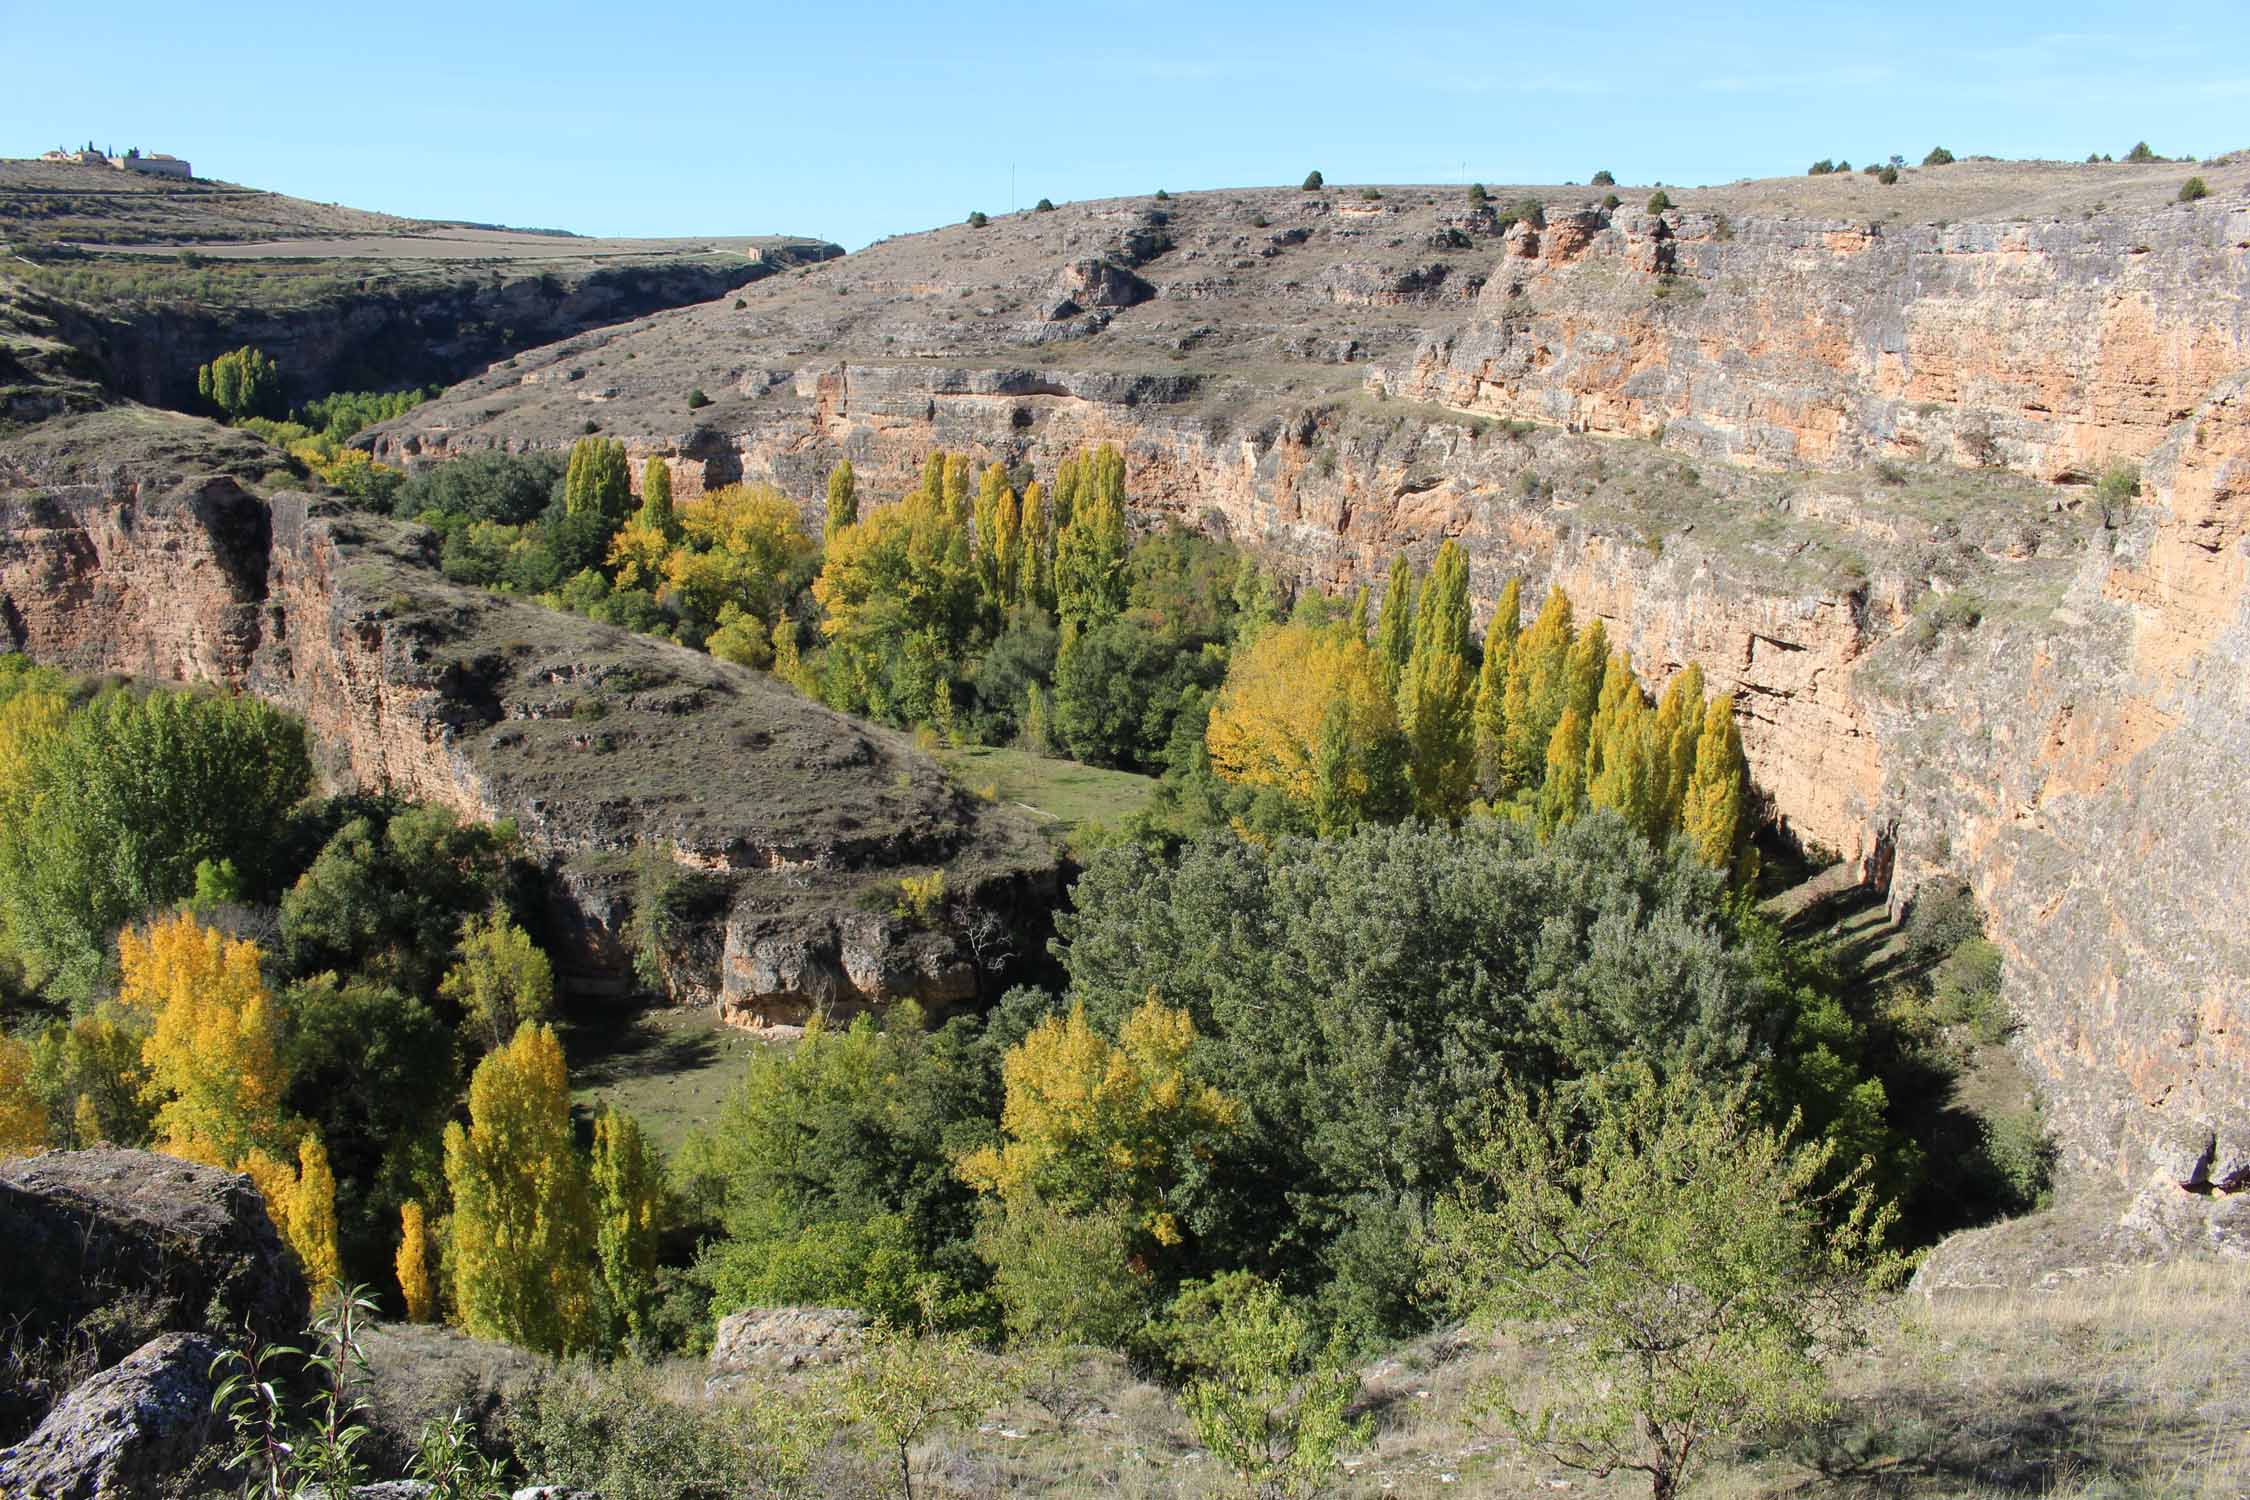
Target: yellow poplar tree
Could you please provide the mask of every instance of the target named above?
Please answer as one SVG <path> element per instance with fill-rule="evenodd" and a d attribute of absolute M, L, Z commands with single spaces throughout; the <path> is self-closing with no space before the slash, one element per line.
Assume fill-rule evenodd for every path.
<path fill-rule="evenodd" d="M 596 1247 L 602 1279 L 614 1319 L 635 1339 L 642 1333 L 647 1303 L 654 1290 L 658 1236 L 664 1192 L 663 1160 L 630 1114 L 605 1106 L 596 1117 L 590 1175 L 596 1226 Z"/>
<path fill-rule="evenodd" d="M 1731 695 L 1723 695 L 1711 701 L 1705 717 L 1683 803 L 1682 828 L 1696 857 L 1714 868 L 1729 870 L 1734 866 L 1746 829 L 1745 809 L 1747 774 Z"/>
<path fill-rule="evenodd" d="M 1394 706 L 1375 653 L 1347 629 L 1291 624 L 1267 631 L 1235 659 L 1209 721 L 1206 742 L 1215 770 L 1226 780 L 1274 789 L 1301 806 L 1311 806 L 1319 779 L 1318 754 L 1324 724 L 1333 703 L 1342 703 L 1345 733 L 1364 766 L 1367 751 L 1397 732 Z M 1362 770 L 1349 791 L 1359 801 L 1374 791 Z"/>
<path fill-rule="evenodd" d="M 1539 790 L 1538 825 L 1543 834 L 1550 833 L 1575 821 L 1585 794 L 1586 722 L 1575 707 L 1565 709 L 1551 738 L 1543 782 Z"/>
<path fill-rule="evenodd" d="M 1021 502 L 1021 522 L 1020 555 L 1016 570 L 1018 595 L 1021 601 L 1049 609 L 1053 608 L 1053 514 L 1045 490 L 1035 481 L 1027 486 Z"/>
<path fill-rule="evenodd" d="M 1396 695 L 1412 653 L 1416 608 L 1416 586 L 1412 567 L 1405 553 L 1395 556 L 1389 571 L 1385 594 L 1379 610 L 1375 642 L 1387 690 Z"/>
<path fill-rule="evenodd" d="M 554 1355 L 590 1348 L 594 1325 L 594 1251 L 586 1174 L 573 1146 L 567 1076 L 561 1049 L 552 1028 L 526 1023 L 507 1045 L 485 1056 L 471 1077 L 467 1124 L 449 1123 L 444 1134 L 445 1173 L 454 1208 L 451 1220 L 451 1263 L 456 1303 L 463 1327 L 476 1336 L 501 1339 Z"/>
<path fill-rule="evenodd" d="M 158 1104 L 154 1124 L 159 1151 L 235 1170 L 256 1147 L 285 1151 L 297 1132 L 281 1113 L 287 1078 L 281 1057 L 282 1021 L 262 978 L 258 945 L 226 938 L 185 913 L 120 934 L 121 1004 L 146 1011 L 154 1020 L 142 1054 L 150 1072 L 148 1096 Z"/>
<path fill-rule="evenodd" d="M 1488 624 L 1472 713 L 1472 739 L 1477 781 L 1490 792 L 1500 786 L 1505 727 L 1505 694 L 1509 668 L 1520 633 L 1520 582 L 1512 577 L 1505 587 Z"/>
<path fill-rule="evenodd" d="M 16 1039 L 0 1035 L 0 1160 L 31 1154 L 46 1147 L 49 1121 L 44 1103 L 31 1087 L 32 1058 L 30 1049 Z"/>
<path fill-rule="evenodd" d="M 1646 838 L 1660 838 L 1657 822 L 1657 777 L 1652 716 L 1637 688 L 1620 702 L 1602 731 L 1604 740 L 1599 772 L 1588 781 L 1588 797 L 1594 805 L 1613 809 Z"/>
<path fill-rule="evenodd" d="M 641 504 L 634 518 L 634 524 L 652 530 L 669 541 L 677 541 L 680 527 L 674 510 L 670 467 L 665 459 L 651 454 L 644 465 Z"/>
<path fill-rule="evenodd" d="M 1209 1084 L 1194 1081 L 1188 1065 L 1196 1030 L 1187 1012 L 1165 1006 L 1151 995 L 1125 1022 L 1114 1045 L 1093 1029 L 1079 1004 L 1065 1017 L 1048 1017 L 1004 1058 L 1003 1144 L 972 1152 L 958 1163 L 964 1181 L 1007 1202 L 1031 1198 L 1071 1214 L 1118 1207 L 1133 1214 L 1139 1226 L 1161 1245 L 1177 1245 L 1183 1237 L 1166 1199 L 1185 1167 L 1238 1125 L 1241 1107 Z"/>
<path fill-rule="evenodd" d="M 1609 655 L 1605 624 L 1598 618 L 1588 624 L 1573 643 L 1567 657 L 1564 680 L 1561 690 L 1561 706 L 1566 709 L 1575 708 L 1590 732 L 1599 708 L 1601 688 Z"/>
<path fill-rule="evenodd" d="M 240 1166 L 258 1188 L 281 1235 L 297 1257 L 316 1300 L 342 1277 L 335 1203 L 335 1180 L 324 1147 L 316 1135 L 307 1131 L 299 1141 L 296 1166 L 254 1148 Z"/>
<path fill-rule="evenodd" d="M 1629 698 L 1637 704 L 1640 700 L 1638 681 L 1632 670 L 1629 651 L 1611 652 L 1603 674 L 1589 733 L 1589 758 L 1586 772 L 1589 788 L 1599 779 L 1607 752 L 1613 722 L 1622 711 L 1622 705 Z"/>
<path fill-rule="evenodd" d="M 1571 603 L 1561 589 L 1552 587 L 1534 623 L 1523 635 L 1513 653 L 1504 690 L 1503 792 L 1538 786 L 1543 776 L 1547 750 L 1564 706 L 1562 689 L 1574 634 Z"/>
<path fill-rule="evenodd" d="M 1665 837 L 1680 827 L 1682 807 L 1705 715 L 1704 679 L 1699 665 L 1691 662 L 1672 678 L 1660 700 L 1653 729 L 1653 768 L 1657 783 L 1656 836 Z"/>
<path fill-rule="evenodd" d="M 401 1240 L 394 1262 L 407 1320 L 413 1323 L 430 1323 L 436 1321 L 438 1308 L 436 1283 L 432 1271 L 431 1235 L 423 1206 L 417 1201 L 408 1201 L 401 1206 Z"/>
<path fill-rule="evenodd" d="M 832 539 L 839 530 L 858 522 L 858 508 L 856 475 L 850 460 L 844 459 L 839 461 L 828 477 L 823 535 L 824 541 Z"/>

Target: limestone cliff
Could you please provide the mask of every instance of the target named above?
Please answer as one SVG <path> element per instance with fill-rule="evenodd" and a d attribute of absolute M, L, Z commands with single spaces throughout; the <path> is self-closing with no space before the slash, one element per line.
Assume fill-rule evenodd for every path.
<path fill-rule="evenodd" d="M 228 448 L 193 420 L 128 407 L 46 425 L 0 460 L 0 645 L 76 670 L 246 688 L 301 714 L 331 783 L 387 789 L 483 819 L 513 818 L 529 853 L 553 871 L 553 933 L 565 972 L 586 987 L 617 979 L 633 903 L 666 886 L 687 916 L 665 930 L 663 965 L 677 992 L 713 1001 L 746 1025 L 799 1024 L 816 1005 L 851 1009 L 909 996 L 940 1007 L 988 992 L 1013 955 L 1036 956 L 1055 891 L 1055 854 L 1024 816 L 970 797 L 899 735 L 831 713 L 750 672 L 697 652 L 443 581 L 419 529 L 337 511 L 293 493 L 262 500 L 224 467 Z M 949 910 L 925 929 L 893 915 L 899 876 L 946 870 Z M 132 454 L 129 462 L 86 465 L 85 454 Z M 167 459 L 164 438 L 187 444 L 185 459 Z"/>
<path fill-rule="evenodd" d="M 375 434 L 377 452 L 405 463 L 477 446 L 567 443 L 590 411 L 636 451 L 669 459 L 678 489 L 765 479 L 816 506 L 826 468 L 849 455 L 867 493 L 898 492 L 933 445 L 1046 468 L 1079 444 L 1119 441 L 1142 524 L 1172 517 L 1250 542 L 1301 580 L 1339 587 L 1373 579 L 1391 552 L 1461 539 L 1486 606 L 1511 572 L 1562 585 L 1626 645 L 1653 686 L 1691 658 L 1740 700 L 1752 770 L 1778 824 L 1853 861 L 1901 901 L 1939 870 L 1969 878 L 2010 958 L 2011 997 L 2073 1158 L 2126 1173 L 2167 1133 L 2233 1130 L 2250 1095 L 2242 843 L 2250 831 L 2250 647 L 2243 607 L 2250 295 L 2250 160 L 2201 163 L 2212 199 L 2172 203 L 2182 169 L 1957 163 L 1881 188 L 1870 178 L 1791 180 L 1685 193 L 1675 213 L 1598 207 L 1580 190 L 1498 190 L 1494 204 L 1532 197 L 1540 213 L 1467 204 L 1456 190 L 1389 188 L 1376 195 L 1253 191 L 1083 205 L 902 239 L 749 289 L 739 309 L 713 304 L 542 349 Z M 2116 462 L 2143 468 L 2132 500 L 2098 499 L 2089 481 Z M 671 395 L 693 383 L 718 399 L 689 423 Z"/>

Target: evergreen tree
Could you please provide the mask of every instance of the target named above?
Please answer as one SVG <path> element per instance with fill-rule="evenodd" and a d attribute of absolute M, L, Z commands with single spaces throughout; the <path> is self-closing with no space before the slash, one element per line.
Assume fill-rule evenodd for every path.
<path fill-rule="evenodd" d="M 1705 715 L 1682 807 L 1682 830 L 1697 858 L 1716 869 L 1733 869 L 1747 832 L 1746 815 L 1747 774 L 1731 694 L 1712 699 Z"/>
<path fill-rule="evenodd" d="M 1506 795 L 1539 784 L 1544 774 L 1548 747 L 1565 706 L 1563 690 L 1574 633 L 1570 601 L 1559 588 L 1552 588 L 1530 630 L 1525 632 L 1512 655 L 1504 691 L 1502 790 Z"/>
<path fill-rule="evenodd" d="M 651 455 L 644 465 L 641 504 L 633 519 L 633 525 L 648 528 L 669 543 L 678 543 L 681 534 L 680 525 L 674 508 L 670 466 L 664 459 Z"/>
<path fill-rule="evenodd" d="M 1586 758 L 1587 724 L 1574 706 L 1565 710 L 1551 738 L 1545 764 L 1545 776 L 1539 790 L 1538 826 L 1544 837 L 1575 821 L 1585 796 L 1584 770 Z"/>
<path fill-rule="evenodd" d="M 858 522 L 858 508 L 856 476 L 849 458 L 838 461 L 827 479 L 827 498 L 823 536 L 824 542 L 832 542 L 837 532 Z"/>
<path fill-rule="evenodd" d="M 567 1077 L 561 1049 L 552 1028 L 525 1024 L 508 1045 L 487 1055 L 473 1074 L 468 1095 L 468 1124 L 449 1123 L 444 1134 L 445 1175 L 454 1206 L 449 1260 L 461 1325 L 475 1336 L 506 1340 L 552 1355 L 586 1351 L 591 1345 L 594 1319 L 593 1277 L 595 1254 L 585 1170 L 573 1146 Z"/>
<path fill-rule="evenodd" d="M 631 488 L 628 462 L 623 442 L 588 436 L 574 443 L 565 476 L 564 503 L 567 514 L 597 516 L 612 529 L 624 522 L 631 507 Z"/>
<path fill-rule="evenodd" d="M 605 1106 L 596 1117 L 590 1175 L 596 1224 L 596 1249 L 612 1327 L 637 1342 L 643 1337 L 648 1306 L 655 1289 L 657 1243 L 664 1192 L 664 1161 L 630 1114 Z"/>
<path fill-rule="evenodd" d="M 1395 556 L 1390 569 L 1378 621 L 1375 647 L 1387 689 L 1396 697 L 1412 654 L 1415 617 L 1415 582 L 1412 567 L 1405 553 Z"/>

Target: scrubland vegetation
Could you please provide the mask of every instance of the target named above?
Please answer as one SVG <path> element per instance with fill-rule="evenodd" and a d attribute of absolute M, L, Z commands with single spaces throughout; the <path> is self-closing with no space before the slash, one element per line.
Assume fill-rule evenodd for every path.
<path fill-rule="evenodd" d="M 930 1444 L 1023 1400 L 1070 1429 L 1084 1370 L 1126 1366 L 1157 1389 L 1210 1484 L 1262 1496 L 1345 1484 L 1344 1457 L 1397 1429 L 1356 1372 L 1437 1329 L 1539 1330 L 1542 1374 L 1465 1420 L 1551 1468 L 1643 1473 L 1660 1497 L 1738 1449 L 1831 1423 L 1828 1374 L 1863 1338 L 1904 1252 L 1938 1229 L 2035 1202 L 2045 1177 L 2036 1120 L 1963 1125 L 1937 1107 L 1963 1044 L 2002 1034 L 1998 962 L 1963 901 L 1929 902 L 1886 978 L 1766 913 L 1734 708 L 1688 667 L 1650 702 L 1626 657 L 1556 591 L 1528 621 L 1513 583 L 1477 637 L 1459 550 L 1394 563 L 1380 599 L 1289 592 L 1242 550 L 1178 529 L 1133 536 L 1115 450 L 1076 455 L 1050 483 L 940 453 L 895 504 L 865 506 L 848 464 L 830 479 L 820 538 L 788 496 L 739 486 L 676 502 L 661 460 L 633 487 L 621 445 L 591 437 L 563 456 L 476 454 L 401 477 L 353 460 L 348 493 L 431 527 L 447 574 L 704 647 L 846 711 L 921 730 L 945 754 L 1003 745 L 1161 778 L 1148 806 L 1078 832 L 1083 869 L 1057 922 L 1058 981 L 935 1026 L 907 1004 L 754 1055 L 726 1106 L 668 1154 L 622 1109 L 574 1110 L 553 967 L 514 831 L 378 798 L 314 796 L 299 728 L 250 700 L 78 682 L 0 657 L 0 940 L 10 1036 L 0 1044 L 0 1149 L 141 1143 L 250 1173 L 314 1284 L 367 1287 L 368 1310 L 583 1362 L 515 1406 L 502 1440 L 526 1476 L 599 1486 L 612 1495 L 914 1489 Z M 699 1353 L 726 1312 L 791 1303 L 856 1308 L 878 1320 L 864 1356 L 817 1390 L 692 1408 L 651 1396 L 642 1362 Z M 267 437 L 328 444 L 412 396 L 335 398 Z M 426 1467 L 471 1475 L 470 1433 L 436 1429 Z M 331 1360 L 348 1360 L 350 1300 L 328 1329 Z"/>

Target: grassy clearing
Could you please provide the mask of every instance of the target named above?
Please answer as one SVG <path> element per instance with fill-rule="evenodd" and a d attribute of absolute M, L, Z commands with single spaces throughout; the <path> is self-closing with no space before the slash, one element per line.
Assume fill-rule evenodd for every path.
<path fill-rule="evenodd" d="M 1116 824 L 1145 808 L 1158 786 L 1153 778 L 1122 771 L 1104 769 L 1011 748 L 968 746 L 936 751 L 937 759 L 964 785 L 976 790 L 995 789 L 998 801 L 1020 805 L 1066 834 L 1088 823 Z"/>
<path fill-rule="evenodd" d="M 564 1028 L 564 1042 L 571 1069 L 574 1106 L 589 1113 L 606 1103 L 630 1112 L 668 1155 L 676 1151 L 692 1131 L 711 1125 L 762 1049 L 779 1044 L 761 1041 L 721 1022 L 710 1006 L 626 1011 L 577 1019 Z"/>

